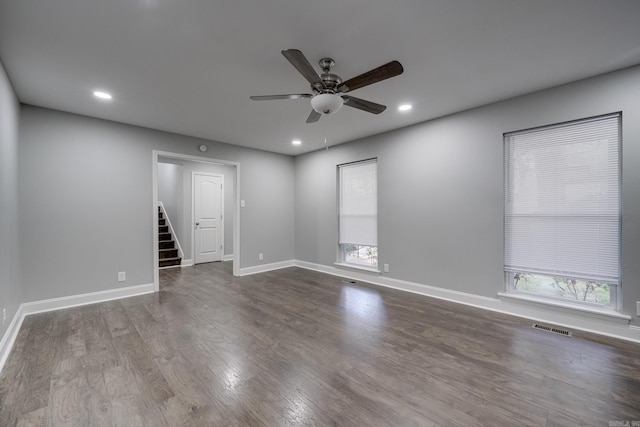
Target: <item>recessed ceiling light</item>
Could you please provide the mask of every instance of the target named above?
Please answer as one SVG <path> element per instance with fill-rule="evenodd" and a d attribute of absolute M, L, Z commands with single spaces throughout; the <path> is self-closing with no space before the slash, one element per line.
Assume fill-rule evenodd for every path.
<path fill-rule="evenodd" d="M 102 99 L 108 100 L 112 99 L 112 95 L 108 93 L 100 91 L 94 91 L 93 94 L 96 97 Z"/>
<path fill-rule="evenodd" d="M 408 111 L 412 109 L 412 105 L 410 104 L 403 104 L 398 107 L 399 112 L 400 111 Z"/>
<path fill-rule="evenodd" d="M 293 140 L 292 143 L 294 145 L 301 145 L 301 141 L 299 140 Z"/>

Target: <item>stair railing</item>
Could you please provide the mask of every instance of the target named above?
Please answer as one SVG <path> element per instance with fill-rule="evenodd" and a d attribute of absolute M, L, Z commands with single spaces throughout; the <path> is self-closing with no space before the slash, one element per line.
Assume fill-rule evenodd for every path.
<path fill-rule="evenodd" d="M 172 226 L 171 222 L 163 204 L 161 200 L 158 203 L 160 208 L 161 208 L 163 214 L 170 231 L 171 232 L 178 249 L 181 261 L 185 259 L 184 254 L 178 239 L 177 235 L 174 230 Z"/>

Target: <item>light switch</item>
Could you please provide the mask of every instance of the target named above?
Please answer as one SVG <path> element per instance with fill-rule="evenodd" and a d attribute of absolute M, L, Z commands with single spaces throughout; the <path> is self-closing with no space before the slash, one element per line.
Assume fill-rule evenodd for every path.
<path fill-rule="evenodd" d="M 240 203 L 241 208 L 244 208 L 245 206 L 245 200 L 241 200 Z"/>

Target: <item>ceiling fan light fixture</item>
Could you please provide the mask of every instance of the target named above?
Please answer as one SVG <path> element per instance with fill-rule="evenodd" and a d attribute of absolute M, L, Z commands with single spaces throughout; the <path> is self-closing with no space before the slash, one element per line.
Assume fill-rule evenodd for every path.
<path fill-rule="evenodd" d="M 311 104 L 313 109 L 317 112 L 321 114 L 332 114 L 338 111 L 342 106 L 344 101 L 343 98 L 338 95 L 329 93 L 325 93 L 323 94 L 319 94 L 315 96 L 311 99 Z"/>

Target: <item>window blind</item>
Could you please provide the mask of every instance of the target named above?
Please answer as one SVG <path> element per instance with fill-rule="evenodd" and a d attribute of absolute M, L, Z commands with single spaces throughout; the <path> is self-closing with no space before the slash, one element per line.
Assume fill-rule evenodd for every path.
<path fill-rule="evenodd" d="M 620 213 L 620 113 L 532 130 L 505 134 L 505 271 L 535 273 L 584 279 L 619 284 Z"/>
<path fill-rule="evenodd" d="M 339 165 L 339 244 L 353 244 L 371 246 L 377 246 L 377 164 L 375 159 L 361 162 Z"/>

